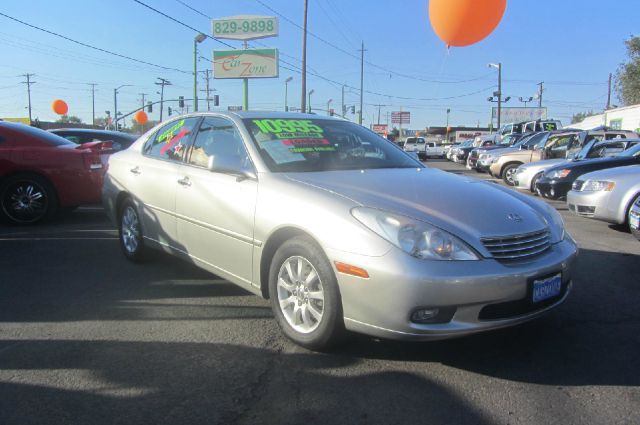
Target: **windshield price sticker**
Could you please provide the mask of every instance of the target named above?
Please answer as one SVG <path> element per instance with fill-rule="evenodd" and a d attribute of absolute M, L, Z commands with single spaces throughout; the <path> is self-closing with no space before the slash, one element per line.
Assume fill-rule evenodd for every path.
<path fill-rule="evenodd" d="M 309 120 L 272 119 L 262 119 L 258 120 L 253 120 L 253 121 L 262 133 L 271 134 L 279 139 L 303 139 L 324 138 L 323 133 L 323 129 Z"/>

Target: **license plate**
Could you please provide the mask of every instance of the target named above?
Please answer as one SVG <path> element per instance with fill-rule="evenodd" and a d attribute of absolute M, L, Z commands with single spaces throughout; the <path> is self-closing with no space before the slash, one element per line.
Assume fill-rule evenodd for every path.
<path fill-rule="evenodd" d="M 532 298 L 533 304 L 547 299 L 552 298 L 560 294 L 561 290 L 561 282 L 562 284 L 561 274 L 558 274 L 551 277 L 539 280 L 535 280 L 533 283 L 533 289 Z"/>
<path fill-rule="evenodd" d="M 640 227 L 640 217 L 632 215 L 630 215 L 629 220 L 629 222 L 631 229 L 636 230 L 638 230 Z"/>

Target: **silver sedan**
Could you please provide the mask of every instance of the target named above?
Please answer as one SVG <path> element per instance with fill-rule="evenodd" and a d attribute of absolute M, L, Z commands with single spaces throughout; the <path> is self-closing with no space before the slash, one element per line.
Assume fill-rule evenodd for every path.
<path fill-rule="evenodd" d="M 577 250 L 574 240 L 565 232 L 561 216 L 549 205 L 505 188 L 429 168 L 406 155 L 401 149 L 365 128 L 344 120 L 301 114 L 244 112 L 191 114 L 162 123 L 142 136 L 131 148 L 111 156 L 103 190 L 104 206 L 119 229 L 121 249 L 128 260 L 143 261 L 150 247 L 177 255 L 258 295 L 270 299 L 277 322 L 288 337 L 302 346 L 320 350 L 340 340 L 346 330 L 392 339 L 426 340 L 453 337 L 512 325 L 534 318 L 560 304 L 571 290 L 572 266 Z"/>
<path fill-rule="evenodd" d="M 615 224 L 623 224 L 627 222 L 630 210 L 634 202 L 640 200 L 640 165 L 635 165 L 612 168 L 593 172 L 582 175 L 573 183 L 572 190 L 567 193 L 567 203 L 569 210 L 579 215 L 604 221 Z"/>

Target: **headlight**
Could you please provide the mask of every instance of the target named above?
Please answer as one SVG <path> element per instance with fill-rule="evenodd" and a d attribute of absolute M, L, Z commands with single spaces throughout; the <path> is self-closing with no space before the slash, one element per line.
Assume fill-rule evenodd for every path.
<path fill-rule="evenodd" d="M 563 169 L 561 170 L 556 170 L 546 174 L 546 176 L 550 179 L 564 178 L 570 174 L 572 170 L 568 169 Z"/>
<path fill-rule="evenodd" d="M 352 215 L 359 221 L 371 230 L 405 252 L 417 258 L 433 260 L 479 260 L 478 256 L 461 240 L 445 231 L 427 223 L 415 220 L 404 216 L 366 207 L 357 207 L 352 209 Z"/>
<path fill-rule="evenodd" d="M 583 184 L 581 191 L 612 191 L 615 186 L 615 182 L 608 181 L 588 180 Z"/>

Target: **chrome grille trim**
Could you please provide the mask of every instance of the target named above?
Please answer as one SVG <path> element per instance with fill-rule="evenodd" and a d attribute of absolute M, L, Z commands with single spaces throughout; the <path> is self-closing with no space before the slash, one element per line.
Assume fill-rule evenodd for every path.
<path fill-rule="evenodd" d="M 491 253 L 492 257 L 500 261 L 523 259 L 529 258 L 540 254 L 547 250 L 550 246 L 550 233 L 547 228 L 542 230 L 525 234 L 497 237 L 492 237 L 482 238 L 481 241 L 487 250 Z"/>

